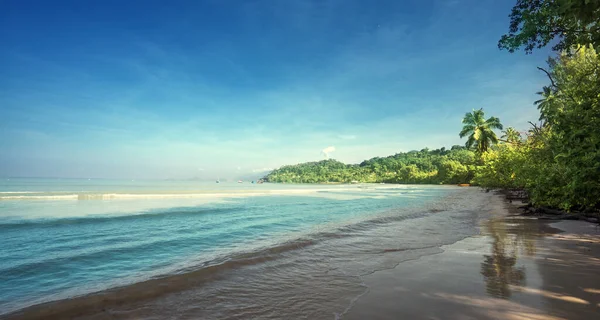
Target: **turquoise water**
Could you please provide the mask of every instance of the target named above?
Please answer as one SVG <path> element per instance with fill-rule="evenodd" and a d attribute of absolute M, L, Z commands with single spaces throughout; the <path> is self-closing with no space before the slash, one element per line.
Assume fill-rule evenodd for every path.
<path fill-rule="evenodd" d="M 420 210 L 454 192 L 455 188 L 439 187 L 376 185 L 279 185 L 269 184 L 205 183 L 189 181 L 135 181 L 52 179 L 9 179 L 0 184 L 0 232 L 2 239 L 0 250 L 0 310 L 5 313 L 43 302 L 71 297 L 167 275 L 182 273 L 234 260 L 265 249 L 277 248 L 306 239 L 317 242 L 325 233 L 343 233 L 345 228 L 383 219 L 402 216 L 419 217 Z"/>

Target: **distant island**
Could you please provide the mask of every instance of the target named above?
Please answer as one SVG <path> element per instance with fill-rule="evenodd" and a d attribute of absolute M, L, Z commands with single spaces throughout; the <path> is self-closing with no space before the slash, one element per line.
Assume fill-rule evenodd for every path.
<path fill-rule="evenodd" d="M 332 159 L 284 166 L 271 172 L 264 177 L 265 181 L 277 183 L 350 183 L 354 182 L 369 183 L 437 184 L 460 184 L 469 183 L 474 175 L 477 157 L 475 152 L 463 146 L 456 145 L 448 150 L 444 148 L 433 150 L 426 149 L 401 153 L 386 157 L 377 157 L 364 161 L 359 164 L 346 164 Z"/>

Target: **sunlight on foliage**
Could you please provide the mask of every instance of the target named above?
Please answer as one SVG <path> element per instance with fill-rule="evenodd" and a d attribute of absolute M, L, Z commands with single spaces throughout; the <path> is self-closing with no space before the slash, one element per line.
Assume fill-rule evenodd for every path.
<path fill-rule="evenodd" d="M 504 129 L 499 119 L 495 117 L 491 117 L 486 120 L 483 109 L 474 110 L 466 114 L 462 121 L 464 125 L 459 135 L 462 138 L 466 136 L 468 137 L 466 144 L 467 149 L 468 148 L 476 147 L 475 148 L 479 154 L 483 153 L 492 145 L 498 143 L 498 139 L 493 129 Z"/>
<path fill-rule="evenodd" d="M 590 45 L 589 47 L 577 47 L 571 55 L 562 54 L 556 59 L 549 59 L 548 64 L 550 68 L 547 72 L 551 84 L 541 91 L 543 99 L 536 102 L 540 113 L 541 126 L 532 126 L 529 137 L 521 144 L 502 144 L 482 154 L 483 166 L 478 167 L 473 182 L 486 187 L 513 188 L 524 188 L 529 192 L 532 202 L 537 205 L 557 207 L 568 210 L 597 210 L 600 203 L 600 57 Z"/>
<path fill-rule="evenodd" d="M 335 160 L 326 160 L 282 167 L 270 173 L 264 178 L 270 182 L 301 183 L 332 183 L 371 182 L 426 184 L 450 184 L 467 183 L 472 179 L 476 158 L 475 153 L 460 146 L 454 146 L 450 151 L 443 148 L 431 151 L 426 149 L 404 153 L 399 153 L 393 156 L 383 158 L 379 157 L 364 161 L 360 164 L 354 165 L 347 165 Z"/>

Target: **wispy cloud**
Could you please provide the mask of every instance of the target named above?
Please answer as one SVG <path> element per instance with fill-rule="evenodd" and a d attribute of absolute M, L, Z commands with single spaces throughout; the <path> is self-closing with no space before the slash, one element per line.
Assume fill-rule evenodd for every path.
<path fill-rule="evenodd" d="M 204 169 L 207 175 L 267 169 L 331 156 L 346 162 L 358 162 L 366 158 L 426 147 L 434 148 L 462 143 L 457 134 L 461 118 L 467 110 L 483 107 L 489 115 L 498 115 L 505 124 L 521 128 L 530 120 L 538 119 L 532 104 L 541 81 L 534 68 L 544 61 L 538 56 L 518 56 L 496 51 L 496 39 L 506 28 L 506 15 L 493 0 L 436 1 L 388 2 L 380 7 L 365 7 L 363 2 L 337 1 L 269 1 L 249 2 L 233 7 L 217 2 L 211 6 L 237 19 L 225 23 L 195 16 L 203 10 L 191 10 L 181 13 L 181 20 L 166 22 L 173 30 L 157 30 L 154 36 L 125 32 L 113 37 L 105 35 L 109 45 L 89 38 L 80 44 L 66 44 L 44 51 L 28 51 L 19 43 L 9 44 L 11 54 L 0 65 L 0 75 L 0 118 L 5 119 L 0 154 L 12 161 L 3 166 L 4 173 L 25 174 L 49 159 L 65 173 L 77 163 L 81 168 L 105 176 L 123 176 L 135 171 L 138 176 L 191 176 Z M 197 30 L 192 36 L 174 30 Z M 209 32 L 199 23 L 214 23 Z M 25 165 L 17 159 L 37 158 Z M 153 15 L 148 11 L 132 20 Z M 490 28 L 474 28 L 483 23 Z M 324 143 L 334 144 L 322 150 Z M 77 52 L 77 60 L 69 58 Z"/>
<path fill-rule="evenodd" d="M 329 158 L 329 157 L 331 153 L 335 152 L 336 148 L 333 146 L 329 146 L 325 148 L 320 152 L 326 157 L 324 158 Z"/>

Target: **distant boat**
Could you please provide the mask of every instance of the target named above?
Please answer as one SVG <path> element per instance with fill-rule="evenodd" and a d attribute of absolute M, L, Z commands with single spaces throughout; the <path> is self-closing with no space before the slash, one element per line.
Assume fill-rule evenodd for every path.
<path fill-rule="evenodd" d="M 220 183 L 220 180 L 218 179 L 217 178 L 216 183 Z"/>
<path fill-rule="evenodd" d="M 238 180 L 238 183 L 243 183 L 243 181 L 242 180 Z"/>
<path fill-rule="evenodd" d="M 253 184 L 256 182 L 253 180 L 250 182 Z"/>

